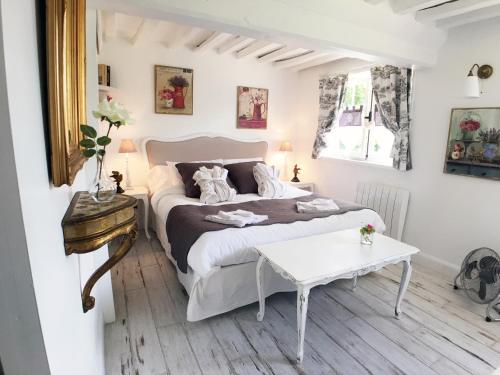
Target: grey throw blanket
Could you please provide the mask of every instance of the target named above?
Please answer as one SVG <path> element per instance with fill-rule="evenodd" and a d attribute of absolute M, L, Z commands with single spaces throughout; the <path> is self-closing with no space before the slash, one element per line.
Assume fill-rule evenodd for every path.
<path fill-rule="evenodd" d="M 321 218 L 343 214 L 350 211 L 355 211 L 367 208 L 353 203 L 338 200 L 334 200 L 339 207 L 339 211 L 331 212 L 299 213 L 296 206 L 297 201 L 310 201 L 321 196 L 312 195 L 290 199 L 266 199 L 218 206 L 210 205 L 201 206 L 193 205 L 183 205 L 175 206 L 169 213 L 166 224 L 166 229 L 171 249 L 171 253 L 181 271 L 187 273 L 187 258 L 191 247 L 203 233 L 222 230 L 233 227 L 223 224 L 206 221 L 204 216 L 216 214 L 220 211 L 233 211 L 239 209 L 250 211 L 258 215 L 266 215 L 270 218 L 263 222 L 250 225 L 270 225 L 279 223 L 286 224 L 298 221 L 307 221 L 317 218 Z"/>

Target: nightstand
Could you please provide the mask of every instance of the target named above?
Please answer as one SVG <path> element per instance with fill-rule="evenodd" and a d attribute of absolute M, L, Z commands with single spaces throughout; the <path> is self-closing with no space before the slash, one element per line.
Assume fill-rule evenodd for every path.
<path fill-rule="evenodd" d="M 134 186 L 136 187 L 125 188 L 124 194 L 135 198 L 143 202 L 144 217 L 143 221 L 145 234 L 148 240 L 150 240 L 150 237 L 148 229 L 149 209 L 149 192 L 147 188 L 143 186 Z"/>
<path fill-rule="evenodd" d="M 290 185 L 303 190 L 309 191 L 312 193 L 314 193 L 314 183 L 308 182 L 289 182 Z"/>

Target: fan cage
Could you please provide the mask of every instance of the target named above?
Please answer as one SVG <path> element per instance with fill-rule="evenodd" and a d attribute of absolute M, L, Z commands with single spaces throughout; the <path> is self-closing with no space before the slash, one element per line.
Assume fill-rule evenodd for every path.
<path fill-rule="evenodd" d="M 479 304 L 487 304 L 498 298 L 500 291 L 500 275 L 492 273 L 491 278 L 488 282 L 484 282 L 480 277 L 481 271 L 486 271 L 481 275 L 490 275 L 491 266 L 500 265 L 500 256 L 490 248 L 483 247 L 471 251 L 463 261 L 460 273 L 460 282 L 463 288 L 470 299 Z"/>

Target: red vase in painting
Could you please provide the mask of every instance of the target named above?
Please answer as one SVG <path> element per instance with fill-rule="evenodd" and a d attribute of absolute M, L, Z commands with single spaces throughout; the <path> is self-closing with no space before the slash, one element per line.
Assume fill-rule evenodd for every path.
<path fill-rule="evenodd" d="M 263 106 L 259 103 L 254 103 L 253 115 L 253 119 L 256 120 L 260 120 L 262 119 L 262 115 L 261 106 Z"/>
<path fill-rule="evenodd" d="M 185 98 L 184 87 L 180 86 L 176 86 L 175 88 L 174 86 L 174 91 L 173 108 L 177 108 L 181 109 L 185 108 Z"/>

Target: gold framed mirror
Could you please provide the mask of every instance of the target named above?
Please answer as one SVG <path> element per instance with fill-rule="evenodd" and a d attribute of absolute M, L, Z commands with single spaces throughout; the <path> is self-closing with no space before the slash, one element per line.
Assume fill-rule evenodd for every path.
<path fill-rule="evenodd" d="M 66 184 L 71 185 L 77 173 L 82 167 L 86 159 L 81 154 L 79 144 L 81 137 L 79 125 L 86 123 L 86 0 L 45 0 L 46 22 L 47 77 L 50 144 L 51 174 L 53 185 L 58 186 Z"/>

